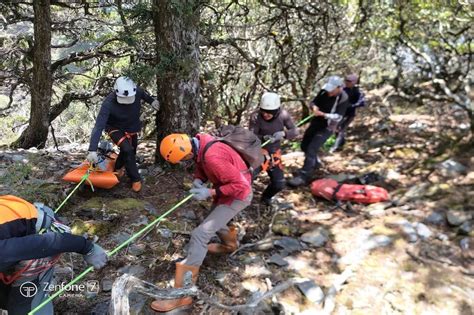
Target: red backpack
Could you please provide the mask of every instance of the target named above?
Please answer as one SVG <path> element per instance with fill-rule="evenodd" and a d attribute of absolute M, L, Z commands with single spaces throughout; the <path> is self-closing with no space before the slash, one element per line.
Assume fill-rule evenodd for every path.
<path fill-rule="evenodd" d="M 339 184 L 336 180 L 330 179 L 320 179 L 312 182 L 311 187 L 312 195 L 323 198 L 327 200 L 342 201 L 349 201 L 366 204 L 381 202 L 386 201 L 390 199 L 388 192 L 383 188 L 370 185 L 344 184 Z"/>

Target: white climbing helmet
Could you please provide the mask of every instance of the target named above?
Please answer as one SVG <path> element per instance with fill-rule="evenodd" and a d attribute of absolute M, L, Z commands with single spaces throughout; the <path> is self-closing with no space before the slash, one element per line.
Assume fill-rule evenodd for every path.
<path fill-rule="evenodd" d="M 131 104 L 135 102 L 135 98 L 137 86 L 136 85 L 130 78 L 122 76 L 118 78 L 115 82 L 114 87 L 115 92 L 117 96 L 117 102 L 121 104 Z"/>
<path fill-rule="evenodd" d="M 262 96 L 260 104 L 260 109 L 267 110 L 275 110 L 279 108 L 280 108 L 280 96 L 276 93 L 271 92 L 267 92 L 262 95 Z"/>

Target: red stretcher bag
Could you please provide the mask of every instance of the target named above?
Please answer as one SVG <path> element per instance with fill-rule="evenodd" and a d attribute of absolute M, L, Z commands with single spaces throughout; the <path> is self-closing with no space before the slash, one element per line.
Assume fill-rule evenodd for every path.
<path fill-rule="evenodd" d="M 317 197 L 320 197 L 328 200 L 345 201 L 349 201 L 366 204 L 381 202 L 386 201 L 390 199 L 387 191 L 383 188 L 370 185 L 340 184 L 335 180 L 331 179 L 320 179 L 312 182 L 311 187 L 312 194 Z"/>

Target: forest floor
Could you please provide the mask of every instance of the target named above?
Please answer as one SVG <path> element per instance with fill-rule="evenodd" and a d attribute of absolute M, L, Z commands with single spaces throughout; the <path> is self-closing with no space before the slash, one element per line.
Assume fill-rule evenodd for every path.
<path fill-rule="evenodd" d="M 261 174 L 255 184 L 255 197 L 252 205 L 233 220 L 240 227 L 241 249 L 229 256 L 208 256 L 202 266 L 197 285 L 205 298 L 196 299 L 192 314 L 231 314 L 213 301 L 230 306 L 244 304 L 290 279 L 306 282 L 273 295 L 246 312 L 256 314 L 474 314 L 474 148 L 466 140 L 467 129 L 459 127 L 466 118 L 455 108 L 441 112 L 409 108 L 389 110 L 378 103 L 374 91 L 372 106 L 361 111 L 349 131 L 347 142 L 342 151 L 321 154 L 323 165 L 316 175 L 344 180 L 376 171 L 381 177 L 375 184 L 386 188 L 390 193 L 392 201 L 370 205 L 346 204 L 337 207 L 334 203 L 313 198 L 309 188 L 287 189 L 280 193 L 272 207 L 263 207 L 257 202 L 268 180 L 266 175 Z M 191 173 L 181 169 L 163 169 L 153 164 L 154 142 L 142 142 L 138 149 L 143 161 L 140 165 L 145 182 L 143 191 L 138 194 L 132 193 L 126 180 L 112 189 L 92 192 L 88 187 L 81 188 L 58 214 L 78 234 L 86 233 L 106 249 L 112 249 L 185 197 L 192 181 Z M 114 280 L 125 272 L 162 287 L 169 286 L 174 276 L 174 262 L 184 257 L 189 234 L 208 213 L 210 203 L 190 201 L 180 207 L 151 231 L 117 254 L 104 269 L 85 276 L 87 281 L 98 281 L 100 292 L 71 292 L 55 300 L 55 310 L 62 314 L 106 314 Z M 84 146 L 70 146 L 62 154 L 54 150 L 0 151 L 0 194 L 14 194 L 32 201 L 37 200 L 57 207 L 73 186 L 61 181 L 61 177 L 73 165 L 77 165 L 84 156 Z M 69 281 L 87 267 L 79 255 L 65 254 L 57 267 L 57 283 Z M 131 297 L 131 314 L 153 314 L 149 309 L 150 298 L 134 292 Z M 303 154 L 289 151 L 289 145 L 283 158 L 288 177 L 303 162 Z"/>

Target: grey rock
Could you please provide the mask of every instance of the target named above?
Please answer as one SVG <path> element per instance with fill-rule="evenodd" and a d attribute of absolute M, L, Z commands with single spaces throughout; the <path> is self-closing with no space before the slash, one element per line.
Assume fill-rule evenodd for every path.
<path fill-rule="evenodd" d="M 420 197 L 425 195 L 431 184 L 427 183 L 420 183 L 422 184 L 415 185 L 410 188 L 404 195 L 401 199 L 400 201 L 402 204 L 413 200 L 418 200 Z"/>
<path fill-rule="evenodd" d="M 436 236 L 437 239 L 444 242 L 449 240 L 449 238 L 446 234 L 442 233 L 438 233 Z"/>
<path fill-rule="evenodd" d="M 128 252 L 131 255 L 135 256 L 139 256 L 145 252 L 146 246 L 146 245 L 142 243 L 143 244 L 133 244 L 129 247 Z"/>
<path fill-rule="evenodd" d="M 393 240 L 389 236 L 383 235 L 372 235 L 368 237 L 368 239 L 363 243 L 362 247 L 367 250 L 370 250 L 378 248 L 387 246 L 391 244 Z"/>
<path fill-rule="evenodd" d="M 297 284 L 298 289 L 303 293 L 307 299 L 313 303 L 322 303 L 324 300 L 325 295 L 321 288 L 313 281 L 311 280 L 307 280 L 309 281 L 302 282 Z"/>
<path fill-rule="evenodd" d="M 113 285 L 113 281 L 109 279 L 103 279 L 101 282 L 101 288 L 103 292 L 110 292 L 112 289 Z"/>
<path fill-rule="evenodd" d="M 109 313 L 109 301 L 103 301 L 105 302 L 101 302 L 95 305 L 91 311 L 90 315 L 108 315 Z"/>
<path fill-rule="evenodd" d="M 118 243 L 122 243 L 129 239 L 132 236 L 128 233 L 124 232 L 119 232 L 119 233 L 112 236 L 112 240 Z"/>
<path fill-rule="evenodd" d="M 462 250 L 469 250 L 470 245 L 469 242 L 469 238 L 466 237 L 466 238 L 461 239 L 460 242 L 460 246 Z"/>
<path fill-rule="evenodd" d="M 325 229 L 322 227 L 318 227 L 312 231 L 305 233 L 301 236 L 301 240 L 314 246 L 319 247 L 324 246 L 324 245 L 329 239 L 329 232 Z"/>
<path fill-rule="evenodd" d="M 227 275 L 227 273 L 223 272 L 217 272 L 214 277 L 217 282 L 222 286 L 225 286 L 226 279 Z"/>
<path fill-rule="evenodd" d="M 288 265 L 288 262 L 284 260 L 284 258 L 279 254 L 273 254 L 267 261 L 267 263 L 272 264 L 274 264 L 280 267 L 284 267 Z"/>
<path fill-rule="evenodd" d="M 447 213 L 447 217 L 448 223 L 454 226 L 458 226 L 471 219 L 471 214 L 466 211 L 458 210 L 449 210 Z"/>
<path fill-rule="evenodd" d="M 431 231 L 427 226 L 422 223 L 416 223 L 415 226 L 416 232 L 419 237 L 423 240 L 427 239 L 431 237 L 433 233 Z"/>
<path fill-rule="evenodd" d="M 21 155 L 15 155 L 11 156 L 11 162 L 16 162 L 25 164 L 29 162 L 29 161 L 25 156 Z"/>
<path fill-rule="evenodd" d="M 171 238 L 173 236 L 173 232 L 170 230 L 166 228 L 158 228 L 157 230 L 160 234 L 162 237 L 167 238 Z"/>
<path fill-rule="evenodd" d="M 117 270 L 120 273 L 133 275 L 139 278 L 145 275 L 147 269 L 140 265 L 134 265 L 132 266 L 125 266 Z"/>
<path fill-rule="evenodd" d="M 466 173 L 466 167 L 458 162 L 451 159 L 448 159 L 443 162 L 438 166 L 445 175 L 453 177 Z"/>
<path fill-rule="evenodd" d="M 433 212 L 427 217 L 426 217 L 424 221 L 427 223 L 435 225 L 442 225 L 445 221 L 445 217 L 442 213 L 438 212 Z"/>
<path fill-rule="evenodd" d="M 468 221 L 466 221 L 460 226 L 459 231 L 462 234 L 470 234 L 473 230 L 473 226 L 472 222 Z"/>
<path fill-rule="evenodd" d="M 417 242 L 418 240 L 418 235 L 415 228 L 410 222 L 406 221 L 405 221 L 400 224 L 400 225 L 402 232 L 407 236 L 407 240 L 412 243 Z"/>
<path fill-rule="evenodd" d="M 274 245 L 279 247 L 285 250 L 286 252 L 291 253 L 298 251 L 301 251 L 303 248 L 298 239 L 293 238 L 289 237 L 282 237 L 281 239 L 275 240 Z"/>
<path fill-rule="evenodd" d="M 190 220 L 197 220 L 197 217 L 194 211 L 192 210 L 188 210 L 183 213 L 182 212 L 182 217 Z"/>
<path fill-rule="evenodd" d="M 147 201 L 144 205 L 144 210 L 145 210 L 151 214 L 155 216 L 158 216 L 160 214 L 159 210 L 150 203 L 148 202 Z"/>
<path fill-rule="evenodd" d="M 137 220 L 135 222 L 131 223 L 131 226 L 141 226 L 146 225 L 150 222 L 149 221 L 147 217 L 143 215 L 139 216 Z"/>
<path fill-rule="evenodd" d="M 132 315 L 153 314 L 150 310 L 150 308 L 147 302 L 148 301 L 148 297 L 139 293 L 132 292 L 129 296 L 130 309 L 129 314 Z"/>

